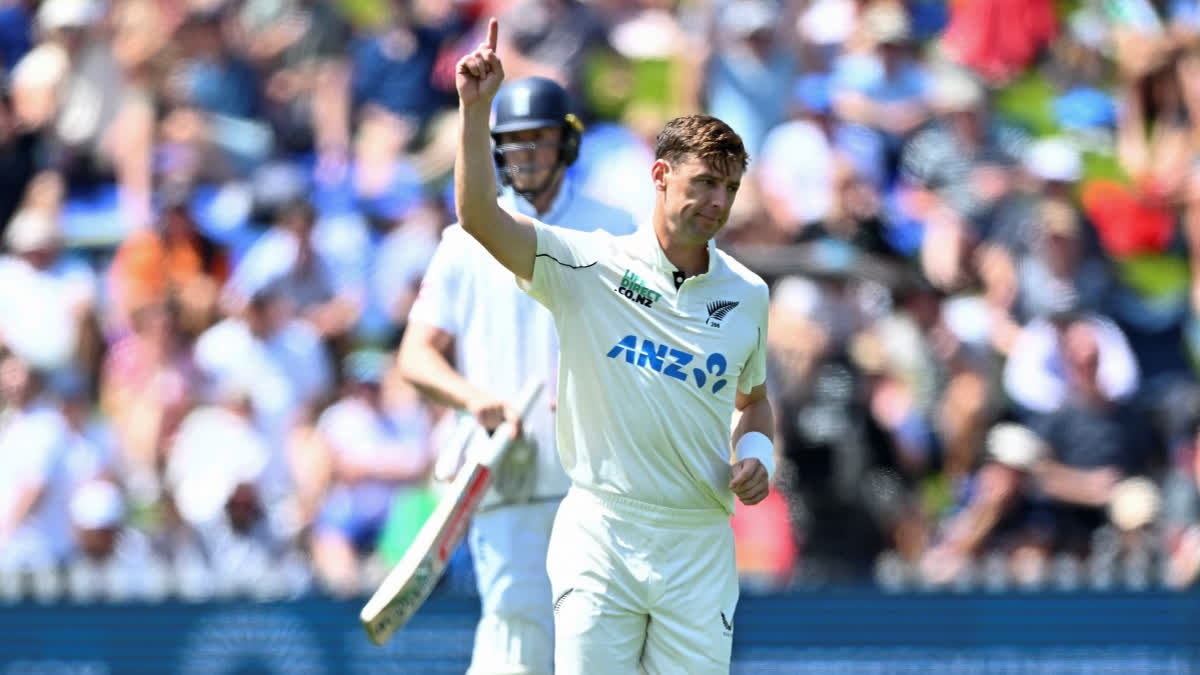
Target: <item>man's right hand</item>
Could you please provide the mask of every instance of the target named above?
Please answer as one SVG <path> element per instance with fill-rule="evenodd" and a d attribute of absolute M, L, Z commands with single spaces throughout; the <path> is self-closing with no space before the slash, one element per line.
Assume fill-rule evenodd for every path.
<path fill-rule="evenodd" d="M 462 105 L 469 106 L 482 102 L 488 105 L 498 90 L 504 78 L 503 67 L 496 52 L 498 32 L 498 21 L 493 17 L 488 23 L 487 38 L 474 51 L 461 58 L 456 67 L 456 87 Z"/>
<path fill-rule="evenodd" d="M 503 422 L 510 422 L 512 426 L 511 438 L 515 440 L 521 433 L 521 421 L 518 412 L 504 401 L 482 392 L 468 400 L 466 408 L 476 419 L 480 425 L 490 433 L 495 431 Z"/>

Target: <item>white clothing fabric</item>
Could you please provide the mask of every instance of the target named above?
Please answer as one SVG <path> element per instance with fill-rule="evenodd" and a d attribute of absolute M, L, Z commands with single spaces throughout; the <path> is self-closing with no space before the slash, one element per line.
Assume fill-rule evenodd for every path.
<path fill-rule="evenodd" d="M 292 321 L 281 330 L 265 339 L 255 336 L 244 321 L 232 318 L 221 321 L 200 335 L 193 349 L 194 360 L 200 370 L 216 384 L 237 383 L 248 391 L 252 400 L 257 423 L 271 451 L 265 487 L 271 492 L 287 489 L 291 483 L 284 450 L 288 434 L 301 405 L 323 396 L 333 385 L 332 365 L 318 335 L 303 321 Z"/>
<path fill-rule="evenodd" d="M 618 238 L 605 233 L 583 233 L 537 223 L 537 253 L 532 281 L 519 283 L 553 313 L 562 347 L 559 372 L 558 441 L 560 457 L 572 484 L 650 504 L 682 509 L 723 509 L 732 515 L 735 494 L 728 488 L 731 472 L 730 426 L 737 391 L 747 393 L 765 381 L 765 348 L 769 288 L 759 277 L 709 242 L 709 271 L 684 280 L 677 290 L 675 280 L 680 275 L 662 251 L 652 227 L 646 226 L 633 235 Z"/>
<path fill-rule="evenodd" d="M 1051 321 L 1038 317 L 1025 326 L 1018 335 L 1004 368 L 1003 379 L 1005 391 L 1014 402 L 1029 410 L 1040 413 L 1054 412 L 1062 406 L 1068 394 L 1068 382 L 1057 330 Z M 1109 320 L 1092 316 L 1087 322 L 1093 327 L 1098 347 L 1098 362 L 1097 378 L 1100 389 L 1110 400 L 1118 401 L 1128 398 L 1137 390 L 1140 376 L 1136 358 L 1126 338 L 1119 328 Z"/>
<path fill-rule="evenodd" d="M 506 675 L 510 674 L 549 675 L 553 670 L 553 620 L 551 612 L 552 592 L 546 569 L 546 560 L 552 526 L 560 500 L 510 506 L 479 513 L 473 520 L 469 535 L 474 567 L 481 598 L 481 619 L 477 627 L 470 675 Z"/>
<path fill-rule="evenodd" d="M 527 435 L 538 447 L 537 478 L 533 498 L 561 497 L 569 486 L 556 452 L 554 420 L 549 404 L 555 394 L 558 345 L 553 316 L 514 286 L 511 273 L 493 258 L 487 250 L 457 224 L 446 229 L 422 282 L 421 289 L 409 315 L 410 322 L 420 322 L 440 329 L 455 337 L 455 363 L 468 382 L 512 402 L 531 380 L 545 381 L 545 393 L 523 424 Z M 627 234 L 637 229 L 631 215 L 578 194 L 566 183 L 545 217 L 581 232 L 598 230 L 615 234 Z M 503 207 L 528 213 L 534 210 L 526 201 L 507 192 L 500 201 Z M 492 489 L 481 506 L 485 508 L 496 503 L 499 496 Z"/>
<path fill-rule="evenodd" d="M 392 322 L 391 315 L 404 297 L 419 286 L 438 244 L 438 235 L 423 225 L 412 226 L 404 225 L 387 234 L 379 244 L 370 267 L 369 286 L 370 290 L 369 319 L 364 316 L 364 322 L 371 321 L 390 326 Z M 377 326 L 371 324 L 370 329 L 379 330 Z"/>
<path fill-rule="evenodd" d="M 545 561 L 554 514 L 569 485 L 556 450 L 553 414 L 550 405 L 555 396 L 559 344 L 552 315 L 514 285 L 512 275 L 457 224 L 444 231 L 408 320 L 428 324 L 455 336 L 455 364 L 467 380 L 497 396 L 513 401 L 532 380 L 545 382 L 544 393 L 524 420 L 525 436 L 536 446 L 533 487 L 526 491 L 530 502 L 506 504 L 495 488 L 489 490 L 473 523 L 469 539 L 482 606 L 472 659 L 471 675 L 548 674 L 552 671 L 553 623 Z M 545 218 L 579 230 L 627 234 L 637 229 L 630 214 L 581 195 L 570 182 L 564 183 Z M 508 190 L 501 198 L 501 206 L 534 216 L 534 207 Z"/>
<path fill-rule="evenodd" d="M 71 486 L 65 460 L 70 447 L 71 435 L 66 422 L 56 408 L 38 405 L 12 414 L 0 427 L 0 522 L 8 522 L 25 488 L 36 486 L 42 490 L 41 497 L 26 517 L 6 539 L 0 537 L 0 567 L 34 567 L 57 562 L 69 552 L 73 545 L 69 510 Z"/>
<path fill-rule="evenodd" d="M 409 407 L 376 411 L 363 399 L 348 397 L 340 400 L 325 410 L 317 420 L 317 428 L 330 443 L 333 452 L 358 464 L 382 466 L 387 465 L 409 467 L 415 473 L 428 464 L 429 458 L 426 440 L 431 435 L 432 423 L 425 409 L 415 403 Z"/>
<path fill-rule="evenodd" d="M 788 215 L 798 224 L 805 224 L 821 220 L 828 216 L 834 201 L 835 156 L 831 143 L 815 123 L 805 120 L 795 120 L 777 126 L 767 135 L 762 152 L 762 159 L 756 164 L 755 173 L 760 178 L 763 191 L 786 205 Z"/>
<path fill-rule="evenodd" d="M 318 270 L 313 274 L 328 285 L 329 293 L 352 298 L 362 303 L 365 296 L 365 271 L 370 243 L 366 224 L 359 219 L 346 217 L 333 217 L 318 219 L 310 236 L 310 242 L 317 254 Z M 292 233 L 280 227 L 271 227 L 255 242 L 235 267 L 228 286 L 241 297 L 248 298 L 267 285 L 286 276 L 295 268 L 298 251 L 298 241 Z"/>
<path fill-rule="evenodd" d="M 201 526 L 223 518 L 225 504 L 238 485 L 244 482 L 258 482 L 271 461 L 272 452 L 262 434 L 246 419 L 223 407 L 205 406 L 191 411 L 183 420 L 171 448 L 166 469 L 166 477 L 181 515 L 192 525 Z"/>
<path fill-rule="evenodd" d="M 47 270 L 38 270 L 20 257 L 0 256 L 0 288 L 22 290 L 18 293 L 0 293 L 0 334 L 11 349 L 34 366 L 49 370 L 67 365 L 77 349 L 79 336 L 75 309 L 94 300 L 95 280 L 86 266 L 64 258 Z"/>
<path fill-rule="evenodd" d="M 601 495 L 575 486 L 560 505 L 551 540 L 548 568 L 553 591 L 556 641 L 555 668 L 556 675 L 639 673 L 693 675 L 725 675 L 729 672 L 735 610 L 739 595 L 733 534 L 726 512 L 720 508 L 682 510 L 653 506 L 612 495 Z"/>

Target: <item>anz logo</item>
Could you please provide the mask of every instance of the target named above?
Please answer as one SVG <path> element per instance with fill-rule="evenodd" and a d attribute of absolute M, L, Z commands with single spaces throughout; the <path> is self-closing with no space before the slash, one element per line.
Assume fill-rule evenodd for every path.
<path fill-rule="evenodd" d="M 695 355 L 683 350 L 643 339 L 639 340 L 635 335 L 627 335 L 608 351 L 606 356 L 613 360 L 623 355 L 626 364 L 649 369 L 660 374 L 685 382 L 691 382 L 700 389 L 708 388 L 714 395 L 728 385 L 728 378 L 724 377 L 728 367 L 726 356 L 719 353 L 712 353 L 699 362 Z"/>

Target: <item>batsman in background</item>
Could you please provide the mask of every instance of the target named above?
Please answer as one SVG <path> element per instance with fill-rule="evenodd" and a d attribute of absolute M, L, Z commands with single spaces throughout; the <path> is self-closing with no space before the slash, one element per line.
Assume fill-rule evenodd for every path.
<path fill-rule="evenodd" d="M 764 390 L 768 289 L 762 280 L 714 246 L 712 239 L 726 223 L 748 159 L 740 138 L 722 121 L 706 116 L 677 117 L 659 132 L 650 177 L 658 193 L 651 223 L 628 237 L 567 229 L 497 205 L 488 134 L 489 106 L 504 77 L 495 49 L 498 26 L 492 19 L 486 41 L 457 64 L 461 135 L 455 172 L 457 213 L 461 226 L 517 277 L 519 284 L 553 314 L 560 344 L 557 423 L 560 458 L 572 484 L 556 515 L 547 564 L 554 596 L 556 675 L 652 673 L 728 674 L 738 590 L 731 516 L 736 498 L 751 505 L 767 497 L 773 462 L 773 415 Z"/>
<path fill-rule="evenodd" d="M 471 675 L 528 674 L 550 675 L 553 657 L 552 593 L 546 570 L 546 555 L 554 516 L 569 484 L 557 454 L 551 405 L 559 355 L 552 315 L 515 286 L 512 275 L 458 225 L 447 229 L 427 271 L 400 348 L 400 365 L 404 376 L 430 398 L 472 414 L 484 428 L 495 429 L 505 418 L 521 424 L 524 434 L 497 469 L 494 484 L 472 522 L 469 538 L 482 606 L 470 671 Z M 579 153 L 582 126 L 571 112 L 567 92 L 550 79 L 530 78 L 507 84 L 495 101 L 491 151 L 483 149 L 490 173 L 493 158 L 504 186 L 498 201 L 512 211 L 586 230 L 603 229 L 617 235 L 635 231 L 633 216 L 578 194 L 565 173 Z M 545 381 L 549 394 L 525 420 L 516 420 L 512 400 L 530 381 Z M 496 204 L 495 184 L 491 182 L 488 200 Z M 453 352 L 457 373 L 447 357 Z"/>

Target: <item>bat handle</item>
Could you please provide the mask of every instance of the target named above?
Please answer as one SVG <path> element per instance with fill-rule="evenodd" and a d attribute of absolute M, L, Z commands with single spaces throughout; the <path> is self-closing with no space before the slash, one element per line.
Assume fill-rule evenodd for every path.
<path fill-rule="evenodd" d="M 506 421 L 499 426 L 491 435 L 489 441 L 480 458 L 480 463 L 490 468 L 503 456 L 513 442 L 513 424 Z M 518 413 L 522 420 L 528 416 L 544 387 L 544 383 L 539 381 L 533 381 L 522 392 L 519 401 Z"/>

